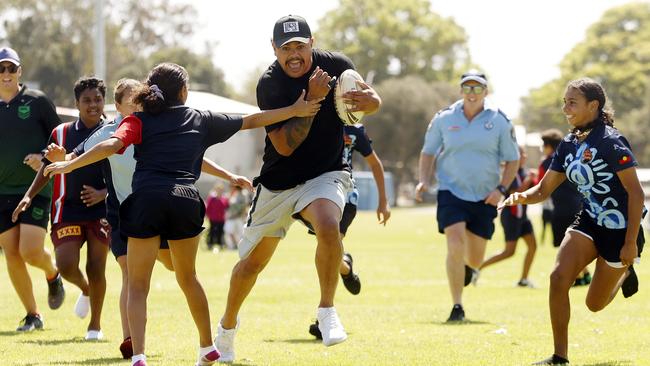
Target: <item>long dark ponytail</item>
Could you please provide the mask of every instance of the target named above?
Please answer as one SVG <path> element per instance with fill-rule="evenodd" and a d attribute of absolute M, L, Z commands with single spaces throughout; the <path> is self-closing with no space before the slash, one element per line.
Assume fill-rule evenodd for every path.
<path fill-rule="evenodd" d="M 189 77 L 185 68 L 179 65 L 172 63 L 162 63 L 155 66 L 149 73 L 143 85 L 136 90 L 133 99 L 134 103 L 142 105 L 144 112 L 155 115 L 159 114 L 171 106 L 182 104 L 180 97 L 181 92 L 187 85 Z"/>

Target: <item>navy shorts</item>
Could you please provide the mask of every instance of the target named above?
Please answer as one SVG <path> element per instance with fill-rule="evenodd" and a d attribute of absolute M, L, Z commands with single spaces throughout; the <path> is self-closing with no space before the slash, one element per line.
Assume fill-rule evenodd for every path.
<path fill-rule="evenodd" d="M 516 241 L 520 238 L 526 235 L 533 234 L 533 227 L 531 222 L 526 215 L 518 218 L 510 211 L 509 207 L 505 207 L 501 212 L 500 219 L 504 231 L 505 241 Z"/>
<path fill-rule="evenodd" d="M 190 238 L 199 235 L 203 230 L 203 221 L 205 213 L 205 206 L 196 187 L 176 185 L 171 187 L 156 187 L 134 192 L 120 205 L 120 231 L 123 236 L 137 238 L 149 238 L 158 235 L 169 240 L 178 240 Z"/>
<path fill-rule="evenodd" d="M 621 263 L 620 252 L 624 244 L 627 228 L 621 229 L 610 229 L 597 225 L 594 221 L 585 210 L 579 213 L 574 222 L 569 229 L 577 231 L 590 238 L 594 243 L 598 252 L 599 256 L 603 257 L 607 262 L 614 263 Z M 641 227 L 637 237 L 638 257 L 640 257 L 645 242 L 643 230 Z"/>
<path fill-rule="evenodd" d="M 12 222 L 12 214 L 16 207 L 23 197 L 22 195 L 0 195 L 0 234 L 19 224 L 28 224 L 33 225 L 47 229 L 49 220 L 50 206 L 50 199 L 39 195 L 36 196 L 32 199 L 30 207 L 24 212 L 19 215 L 17 222 Z"/>
<path fill-rule="evenodd" d="M 497 208 L 482 201 L 475 202 L 465 201 L 455 196 L 450 191 L 442 190 L 438 192 L 437 220 L 440 233 L 444 233 L 444 229 L 449 226 L 461 222 L 465 222 L 467 230 L 478 236 L 490 240 L 495 230 L 494 220 L 497 215 Z"/>
<path fill-rule="evenodd" d="M 119 217 L 109 212 L 107 215 L 107 219 L 112 228 L 111 235 L 110 247 L 113 254 L 116 259 L 127 254 L 127 243 L 128 237 L 122 235 L 120 231 L 119 221 Z M 160 249 L 169 249 L 169 245 L 167 240 L 161 238 L 161 242 Z"/>
<path fill-rule="evenodd" d="M 346 203 L 344 207 L 344 211 L 343 211 L 341 220 L 339 224 L 339 232 L 345 235 L 349 227 L 353 221 L 356 215 L 357 211 L 357 205 L 349 203 Z M 315 234 L 311 225 L 311 224 L 301 218 L 300 218 L 303 223 L 308 227 L 308 233 L 312 235 L 316 235 Z"/>

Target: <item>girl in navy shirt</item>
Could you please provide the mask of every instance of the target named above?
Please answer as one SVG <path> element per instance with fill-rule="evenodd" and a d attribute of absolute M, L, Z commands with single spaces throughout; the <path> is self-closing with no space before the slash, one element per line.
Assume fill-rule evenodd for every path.
<path fill-rule="evenodd" d="M 52 174 L 64 173 L 114 154 L 133 144 L 135 148 L 136 167 L 132 184 L 133 192 L 120 206 L 120 230 L 128 239 L 127 265 L 129 274 L 129 295 L 128 311 L 133 349 L 132 365 L 145 366 L 144 341 L 146 318 L 146 299 L 148 294 L 151 274 L 162 236 L 168 239 L 177 280 L 185 295 L 200 337 L 200 347 L 197 365 L 211 365 L 220 357 L 212 341 L 208 303 L 204 291 L 196 277 L 195 262 L 205 209 L 204 205 L 194 184 L 199 176 L 203 154 L 209 146 L 226 140 L 239 130 L 261 127 L 297 116 L 314 116 L 319 109 L 321 100 L 304 101 L 304 92 L 294 104 L 286 107 L 245 116 L 220 114 L 186 107 L 188 74 L 182 66 L 164 62 L 151 70 L 144 85 L 134 93 L 134 102 L 143 106 L 143 111 L 125 118 L 113 137 L 99 144 L 73 160 L 51 164 L 47 171 Z"/>
<path fill-rule="evenodd" d="M 636 173 L 636 162 L 626 139 L 614 127 L 613 111 L 606 106 L 606 94 L 601 85 L 592 79 L 584 78 L 570 82 L 565 90 L 563 111 L 573 130 L 564 139 L 555 152 L 550 169 L 538 184 L 527 191 L 510 195 L 502 205 L 531 204 L 543 201 L 565 180 L 571 182 L 583 196 L 583 208 L 563 239 L 550 280 L 549 304 L 554 341 L 554 353 L 551 357 L 536 364 L 541 365 L 567 364 L 568 328 L 570 313 L 569 290 L 580 271 L 588 264 L 596 260 L 595 272 L 587 294 L 586 305 L 593 312 L 603 310 L 613 299 L 620 288 L 626 298 L 632 295 L 638 290 L 638 281 L 632 265 L 638 263 L 644 240 L 640 224 L 644 209 L 643 204 L 644 194 Z"/>

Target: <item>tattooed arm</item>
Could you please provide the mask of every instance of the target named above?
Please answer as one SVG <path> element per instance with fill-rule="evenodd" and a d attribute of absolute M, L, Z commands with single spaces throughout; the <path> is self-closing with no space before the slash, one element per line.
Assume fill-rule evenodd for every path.
<path fill-rule="evenodd" d="M 290 156 L 306 138 L 309 132 L 315 116 L 309 117 L 294 117 L 288 120 L 283 126 L 268 133 L 269 138 L 277 152 L 281 155 L 286 156 Z M 327 73 L 318 67 L 316 67 L 309 80 L 309 90 L 305 99 L 309 101 L 316 99 L 322 99 L 329 93 L 330 89 L 329 83 L 333 79 Z"/>

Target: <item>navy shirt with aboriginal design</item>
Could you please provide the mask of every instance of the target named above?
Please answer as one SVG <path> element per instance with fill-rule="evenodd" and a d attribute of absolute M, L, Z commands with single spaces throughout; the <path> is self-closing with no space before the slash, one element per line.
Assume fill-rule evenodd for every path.
<path fill-rule="evenodd" d="M 359 152 L 364 158 L 372 154 L 373 150 L 371 146 L 371 141 L 367 135 L 364 126 L 360 124 L 348 125 L 344 126 L 344 150 L 343 154 L 345 160 L 352 169 L 352 157 L 355 150 Z"/>
<path fill-rule="evenodd" d="M 628 205 L 628 195 L 616 173 L 620 171 L 637 165 L 627 140 L 614 128 L 601 123 L 596 126 L 589 134 L 584 141 L 580 142 L 574 134 L 567 135 L 558 147 L 553 158 L 550 168 L 555 171 L 565 173 L 568 180 L 576 186 L 578 191 L 583 197 L 583 208 L 597 225 L 611 229 L 622 229 L 627 227 Z"/>

